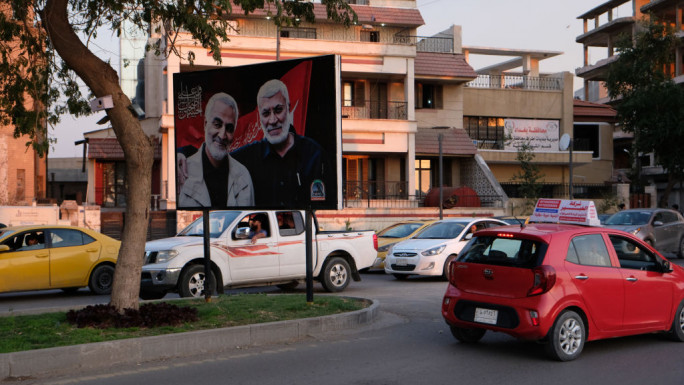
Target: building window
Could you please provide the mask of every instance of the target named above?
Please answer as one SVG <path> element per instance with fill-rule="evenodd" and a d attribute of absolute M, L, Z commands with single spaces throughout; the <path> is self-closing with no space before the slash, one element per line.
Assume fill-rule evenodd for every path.
<path fill-rule="evenodd" d="M 417 109 L 439 109 L 443 108 L 442 101 L 442 86 L 438 85 L 421 83 L 417 83 L 415 93 L 416 97 L 415 100 Z"/>
<path fill-rule="evenodd" d="M 573 130 L 573 150 L 578 151 L 592 151 L 592 158 L 599 158 L 600 155 L 599 150 L 600 146 L 599 139 L 599 124 L 575 124 Z"/>
<path fill-rule="evenodd" d="M 476 144 L 479 149 L 503 149 L 505 144 L 504 129 L 504 118 L 494 117 L 464 116 L 464 128 L 467 132 L 469 136 Z"/>
<path fill-rule="evenodd" d="M 102 205 L 106 207 L 126 207 L 126 173 L 125 162 L 108 162 L 103 164 L 103 201 Z"/>
<path fill-rule="evenodd" d="M 431 159 L 415 159 L 415 170 L 416 192 L 416 198 L 420 199 L 424 198 L 427 194 L 431 187 L 431 182 L 432 178 L 431 171 Z"/>
<path fill-rule="evenodd" d="M 313 39 L 317 39 L 317 32 L 315 28 L 303 28 L 287 27 L 283 27 L 280 32 L 280 37 L 287 38 Z"/>
<path fill-rule="evenodd" d="M 344 83 L 343 81 L 343 106 L 346 107 L 350 107 L 354 106 L 354 82 L 349 81 L 345 81 Z"/>
<path fill-rule="evenodd" d="M 362 42 L 379 42 L 380 40 L 380 32 L 378 31 L 370 31 L 362 30 L 360 36 Z"/>

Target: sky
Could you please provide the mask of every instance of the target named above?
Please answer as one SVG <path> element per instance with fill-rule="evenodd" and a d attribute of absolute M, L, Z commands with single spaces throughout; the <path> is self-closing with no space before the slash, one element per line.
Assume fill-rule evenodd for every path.
<path fill-rule="evenodd" d="M 540 71 L 544 73 L 552 73 L 564 71 L 574 73 L 575 69 L 583 65 L 583 46 L 575 42 L 576 37 L 583 33 L 583 22 L 578 16 L 606 2 L 605 0 L 417 0 L 417 4 L 425 22 L 418 30 L 419 36 L 431 36 L 448 28 L 452 25 L 460 25 L 462 29 L 462 46 L 471 46 L 514 49 L 526 49 L 564 52 L 563 54 L 540 62 Z M 83 150 L 82 146 L 75 146 L 74 142 L 83 139 L 83 133 L 107 127 L 96 125 L 97 121 L 104 117 L 105 112 L 98 112 L 88 117 L 75 119 L 69 116 L 64 116 L 61 123 L 49 132 L 50 137 L 58 139 L 50 153 L 50 157 L 82 157 Z M 115 69 L 119 70 L 119 42 L 108 33 L 100 33 L 93 50 L 101 58 L 110 58 Z M 486 59 L 471 57 L 471 64 L 475 69 L 490 64 L 492 59 Z M 628 4 L 618 9 L 615 17 L 624 17 L 632 15 Z M 573 89 L 578 90 L 582 85 L 577 77 Z"/>

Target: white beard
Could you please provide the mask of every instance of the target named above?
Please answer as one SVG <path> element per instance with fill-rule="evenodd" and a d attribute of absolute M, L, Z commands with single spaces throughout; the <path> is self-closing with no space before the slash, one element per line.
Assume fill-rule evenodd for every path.
<path fill-rule="evenodd" d="M 226 149 L 213 142 L 208 142 L 206 146 L 207 149 L 212 158 L 218 161 L 221 161 L 227 157 L 228 153 Z"/>
<path fill-rule="evenodd" d="M 289 132 L 290 127 L 292 122 L 292 118 L 291 113 L 288 113 L 286 118 L 281 127 L 281 132 L 277 136 L 269 135 L 267 128 L 262 125 L 262 129 L 264 133 L 264 135 L 271 145 L 278 145 L 282 143 L 287 140 Z"/>

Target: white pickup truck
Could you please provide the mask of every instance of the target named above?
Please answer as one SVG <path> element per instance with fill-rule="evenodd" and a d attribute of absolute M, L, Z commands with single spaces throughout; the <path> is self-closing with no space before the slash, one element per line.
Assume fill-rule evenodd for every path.
<path fill-rule="evenodd" d="M 306 278 L 305 217 L 303 211 L 211 211 L 210 216 L 211 269 L 215 285 L 212 291 L 222 293 L 224 288 L 276 285 L 282 288 L 294 288 Z M 182 297 L 202 297 L 205 287 L 203 249 L 203 219 L 199 218 L 174 237 L 147 242 L 145 252 L 140 293 L 141 299 L 159 299 L 169 292 L 177 292 Z M 371 267 L 377 255 L 377 239 L 373 231 L 315 231 L 318 227 L 314 220 L 312 259 L 313 276 L 329 292 L 342 291 L 352 279 L 360 281 L 359 271 Z M 252 238 L 250 232 L 250 220 L 260 218 L 262 229 L 266 230 L 265 236 Z"/>

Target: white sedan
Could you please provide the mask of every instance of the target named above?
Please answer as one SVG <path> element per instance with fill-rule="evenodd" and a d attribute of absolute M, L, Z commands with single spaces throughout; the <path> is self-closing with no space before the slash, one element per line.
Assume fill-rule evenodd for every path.
<path fill-rule="evenodd" d="M 393 275 L 398 279 L 404 279 L 411 275 L 441 276 L 447 280 L 448 265 L 450 261 L 454 259 L 476 231 L 488 228 L 507 225 L 508 224 L 500 220 L 488 218 L 456 218 L 437 221 L 425 228 L 419 233 L 409 239 L 395 244 L 388 252 L 385 263 L 385 272 Z"/>

